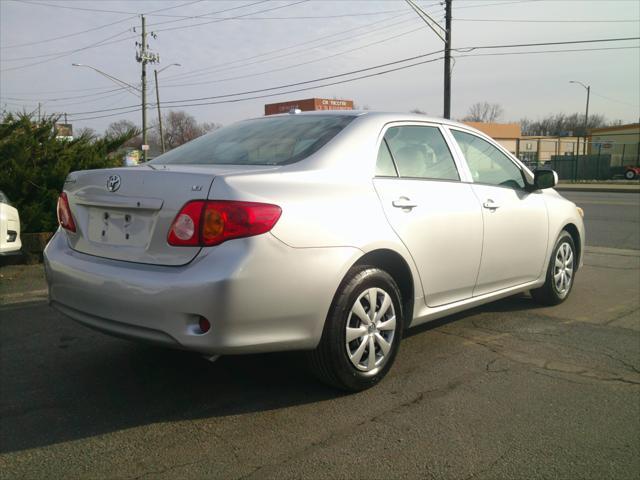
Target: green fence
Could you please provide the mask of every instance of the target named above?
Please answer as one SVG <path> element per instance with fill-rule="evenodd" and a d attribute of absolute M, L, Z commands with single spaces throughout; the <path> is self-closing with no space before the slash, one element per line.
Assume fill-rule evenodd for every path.
<path fill-rule="evenodd" d="M 560 180 L 609 180 L 624 173 L 624 168 L 621 166 L 611 166 L 611 155 L 553 155 L 548 165 L 557 172 Z"/>

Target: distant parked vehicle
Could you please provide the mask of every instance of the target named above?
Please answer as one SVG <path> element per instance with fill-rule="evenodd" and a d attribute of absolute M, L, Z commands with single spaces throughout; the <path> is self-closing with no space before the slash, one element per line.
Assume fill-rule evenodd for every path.
<path fill-rule="evenodd" d="M 0 256 L 18 253 L 22 247 L 20 236 L 20 221 L 18 211 L 10 202 L 6 195 L 0 190 Z"/>
<path fill-rule="evenodd" d="M 353 392 L 373 386 L 391 369 L 405 328 L 527 290 L 538 302 L 549 305 L 561 304 L 569 295 L 582 259 L 584 228 L 581 210 L 553 190 L 558 176 L 551 170 L 530 171 L 494 140 L 466 125 L 421 115 L 344 111 L 271 116 L 244 121 L 212 132 L 137 167 L 72 172 L 66 180 L 58 204 L 59 229 L 44 251 L 51 306 L 74 320 L 104 332 L 198 352 L 209 356 L 289 350 L 307 350 L 311 367 L 324 382 Z"/>
<path fill-rule="evenodd" d="M 640 177 L 640 166 L 625 166 L 625 170 L 624 177 L 628 180 L 632 180 L 636 178 Z"/>

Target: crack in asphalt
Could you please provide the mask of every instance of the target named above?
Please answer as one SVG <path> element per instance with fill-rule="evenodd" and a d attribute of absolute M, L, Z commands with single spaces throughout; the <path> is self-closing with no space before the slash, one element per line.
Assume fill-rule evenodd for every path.
<path fill-rule="evenodd" d="M 611 319 L 604 323 L 604 325 L 609 325 L 614 322 L 632 314 L 640 310 L 640 307 L 637 307 L 633 309 L 624 313 L 618 314 L 615 318 Z"/>
<path fill-rule="evenodd" d="M 499 330 L 477 325 L 477 320 L 474 320 L 470 323 L 478 330 L 495 334 L 508 334 L 523 342 L 533 342 L 543 344 L 548 344 L 562 347 L 587 354 L 593 354 L 605 356 L 619 363 L 625 367 L 631 372 L 640 374 L 640 369 L 634 365 L 610 353 L 596 349 L 597 350 L 591 350 L 580 348 L 576 346 L 547 340 L 539 340 L 532 338 L 527 338 L 526 335 L 554 337 L 562 337 L 572 329 L 568 327 L 558 334 L 531 331 L 527 332 L 520 332 L 508 329 Z M 639 310 L 639 308 L 631 311 L 620 316 L 615 319 L 611 320 L 611 322 L 631 314 Z"/>
<path fill-rule="evenodd" d="M 446 331 L 440 329 L 439 333 L 463 339 L 488 350 L 506 359 L 527 367 L 532 367 L 554 372 L 558 372 L 604 382 L 618 382 L 627 385 L 640 385 L 640 381 L 633 380 L 617 375 L 607 375 L 607 373 L 592 370 L 583 366 L 577 366 L 578 370 L 572 365 L 557 361 L 543 360 L 543 364 L 537 364 L 533 361 L 528 361 L 516 358 L 512 355 L 510 356 L 503 346 L 498 345 L 494 346 L 480 340 Z M 522 355 L 526 358 L 526 353 L 514 351 L 514 353 Z"/>
<path fill-rule="evenodd" d="M 454 390 L 464 383 L 462 381 L 471 375 L 466 374 L 452 381 L 441 387 L 420 391 L 409 399 L 386 408 L 369 417 L 354 424 L 347 425 L 339 429 L 332 432 L 324 438 L 310 443 L 302 448 L 284 455 L 284 457 L 273 463 L 257 467 L 247 474 L 237 477 L 236 480 L 242 480 L 254 477 L 257 473 L 266 469 L 273 469 L 285 464 L 293 459 L 298 458 L 317 448 L 331 445 L 334 441 L 343 440 L 357 434 L 357 430 L 352 427 L 361 427 L 368 423 L 379 422 L 390 427 L 394 426 L 382 420 L 384 416 L 393 411 L 402 408 L 409 408 L 419 404 L 427 398 L 432 398 L 435 394 L 443 392 L 449 392 Z"/>

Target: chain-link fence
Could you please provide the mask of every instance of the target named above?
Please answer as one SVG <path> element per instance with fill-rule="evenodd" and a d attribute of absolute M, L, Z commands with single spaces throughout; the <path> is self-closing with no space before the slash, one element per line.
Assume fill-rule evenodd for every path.
<path fill-rule="evenodd" d="M 548 167 L 555 170 L 561 180 L 601 180 L 624 179 L 628 167 L 640 167 L 640 142 L 629 143 L 621 142 L 585 142 L 580 139 L 565 140 L 561 138 L 555 139 L 523 139 L 516 141 L 515 155 L 532 170 L 542 167 Z"/>

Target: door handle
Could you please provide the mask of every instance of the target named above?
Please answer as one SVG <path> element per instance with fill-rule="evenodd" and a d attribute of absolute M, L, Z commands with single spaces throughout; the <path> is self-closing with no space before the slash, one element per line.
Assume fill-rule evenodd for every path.
<path fill-rule="evenodd" d="M 412 209 L 418 206 L 417 205 L 416 203 L 411 201 L 408 197 L 407 197 L 402 196 L 397 199 L 393 201 L 392 200 L 392 205 L 397 208 L 408 209 Z"/>
<path fill-rule="evenodd" d="M 499 208 L 500 206 L 501 205 L 495 202 L 491 199 L 487 199 L 483 204 L 483 207 L 487 209 L 494 210 Z"/>

